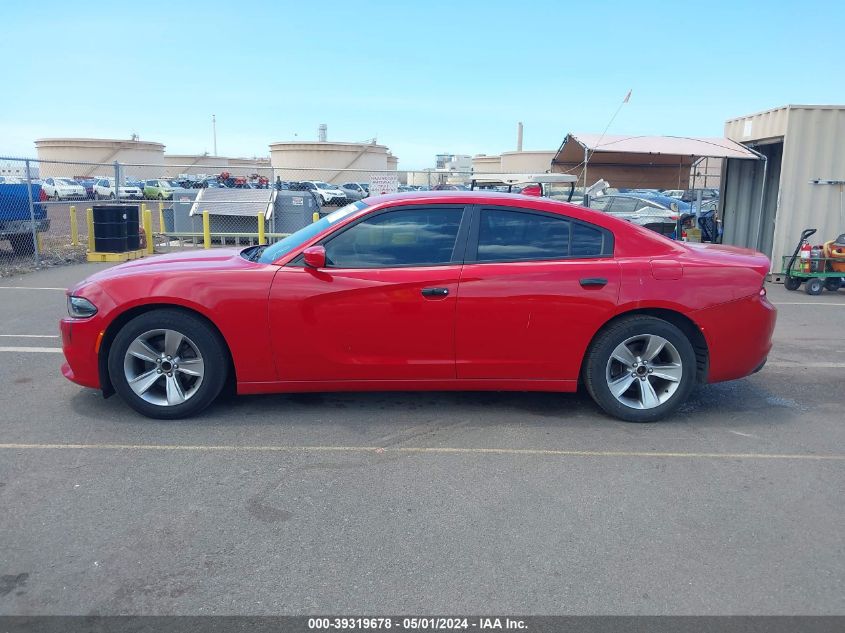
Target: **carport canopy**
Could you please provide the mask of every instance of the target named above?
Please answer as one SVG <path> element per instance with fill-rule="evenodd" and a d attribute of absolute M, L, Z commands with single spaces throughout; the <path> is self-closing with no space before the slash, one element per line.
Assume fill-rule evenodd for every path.
<path fill-rule="evenodd" d="M 568 133 L 552 161 L 553 172 L 574 173 L 578 176 L 580 186 L 601 179 L 608 181 L 611 187 L 642 188 L 686 189 L 692 165 L 701 158 L 730 158 L 758 160 L 762 157 L 752 150 L 727 138 L 709 137 L 638 136 Z"/>

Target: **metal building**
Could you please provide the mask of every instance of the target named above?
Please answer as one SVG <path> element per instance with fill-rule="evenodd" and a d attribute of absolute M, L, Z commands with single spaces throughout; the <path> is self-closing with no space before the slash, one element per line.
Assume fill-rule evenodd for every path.
<path fill-rule="evenodd" d="M 813 239 L 821 243 L 845 232 L 845 105 L 790 105 L 730 120 L 725 123 L 725 136 L 743 144 L 765 157 L 765 161 L 739 161 L 728 158 L 723 171 L 721 193 L 721 208 L 724 224 L 723 242 L 757 249 L 772 257 L 772 271 L 781 271 L 781 257 L 791 253 L 803 228 L 818 228 L 818 234 Z"/>

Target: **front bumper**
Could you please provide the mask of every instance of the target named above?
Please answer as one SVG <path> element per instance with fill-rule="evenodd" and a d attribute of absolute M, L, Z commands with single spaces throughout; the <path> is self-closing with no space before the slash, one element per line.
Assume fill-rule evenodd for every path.
<path fill-rule="evenodd" d="M 104 388 L 100 381 L 99 361 L 99 347 L 116 306 L 111 298 L 95 283 L 89 283 L 72 294 L 83 296 L 94 304 L 99 311 L 93 316 L 85 319 L 65 317 L 60 322 L 60 328 L 63 352 L 66 360 L 61 369 L 63 375 L 71 381 L 83 386 L 98 389 Z"/>

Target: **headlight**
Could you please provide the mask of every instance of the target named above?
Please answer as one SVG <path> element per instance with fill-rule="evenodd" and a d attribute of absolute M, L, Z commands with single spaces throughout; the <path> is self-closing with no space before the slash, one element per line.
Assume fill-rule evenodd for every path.
<path fill-rule="evenodd" d="M 69 316 L 76 318 L 85 318 L 93 316 L 97 313 L 97 309 L 91 302 L 84 298 L 75 296 L 69 296 L 67 302 Z"/>

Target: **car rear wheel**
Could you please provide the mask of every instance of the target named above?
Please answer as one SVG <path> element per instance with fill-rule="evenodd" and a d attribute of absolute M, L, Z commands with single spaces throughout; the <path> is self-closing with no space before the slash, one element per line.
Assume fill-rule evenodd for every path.
<path fill-rule="evenodd" d="M 696 356 L 692 344 L 681 330 L 669 322 L 651 316 L 632 316 L 618 321 L 599 334 L 588 351 L 584 371 L 584 382 L 592 398 L 608 414 L 629 422 L 651 422 L 663 418 L 677 410 L 687 398 L 695 383 L 697 370 Z"/>
<path fill-rule="evenodd" d="M 109 376 L 116 391 L 132 408 L 146 416 L 161 419 L 176 419 L 196 414 L 208 406 L 219 394 L 225 382 L 228 364 L 223 341 L 214 329 L 199 317 L 178 310 L 162 309 L 143 314 L 133 319 L 119 331 L 110 349 L 108 361 Z"/>

